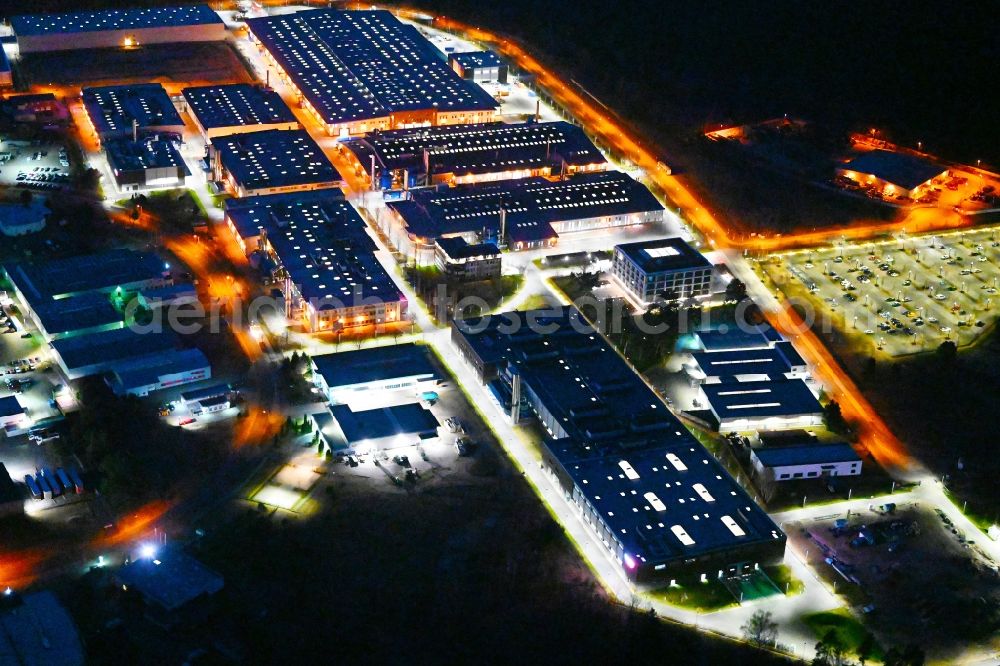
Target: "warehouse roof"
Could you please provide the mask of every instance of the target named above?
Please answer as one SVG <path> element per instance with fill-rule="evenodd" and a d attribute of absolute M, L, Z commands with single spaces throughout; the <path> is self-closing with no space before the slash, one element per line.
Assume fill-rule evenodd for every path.
<path fill-rule="evenodd" d="M 155 127 L 182 127 L 184 124 L 163 86 L 157 83 L 116 85 L 82 88 L 83 102 L 89 117 L 99 135 L 110 133 L 131 133 L 133 128 L 133 120 L 137 122 L 139 129 Z"/>
<path fill-rule="evenodd" d="M 88 329 L 114 325 L 123 326 L 123 317 L 114 307 L 105 293 L 88 292 L 59 300 L 42 300 L 30 304 L 47 335 L 63 334 Z"/>
<path fill-rule="evenodd" d="M 297 204 L 289 211 L 293 214 L 284 218 L 284 222 L 267 226 L 268 243 L 278 261 L 285 270 L 303 297 L 318 309 L 336 309 L 358 303 L 363 299 L 376 298 L 388 302 L 399 301 L 402 296 L 392 279 L 375 256 L 376 245 L 367 233 L 365 223 L 349 203 L 341 199 Z"/>
<path fill-rule="evenodd" d="M 186 402 L 191 402 L 228 395 L 231 391 L 231 386 L 226 383 L 220 383 L 184 392 L 181 395 L 181 399 Z"/>
<path fill-rule="evenodd" d="M 115 173 L 141 171 L 152 169 L 179 167 L 183 176 L 188 176 L 190 173 L 176 143 L 170 140 L 148 137 L 135 142 L 127 138 L 106 141 L 103 145 L 106 151 L 109 163 Z"/>
<path fill-rule="evenodd" d="M 117 286 L 164 277 L 164 263 L 154 254 L 124 249 L 116 249 L 99 253 L 51 260 L 41 264 L 15 263 L 5 264 L 4 268 L 11 280 L 32 304 L 42 298 L 60 299 L 75 294 L 90 291 L 110 290 Z"/>
<path fill-rule="evenodd" d="M 296 116 L 276 92 L 271 89 L 244 83 L 184 88 L 182 92 L 193 114 L 202 127 L 206 130 L 217 128 L 288 123 L 296 122 Z"/>
<path fill-rule="evenodd" d="M 77 666 L 85 663 L 84 650 L 78 631 L 71 616 L 52 591 L 42 591 L 15 598 L 12 603 L 5 603 L 0 611 L 0 663 L 39 666 L 46 664 L 59 664 L 63 666 Z"/>
<path fill-rule="evenodd" d="M 512 124 L 496 123 L 448 125 L 403 129 L 374 133 L 344 142 L 368 173 L 371 169 L 371 156 L 375 155 L 376 165 L 381 170 L 408 169 L 412 175 L 426 173 L 424 154 L 426 150 L 431 174 L 454 173 L 458 175 L 551 167 L 556 174 L 564 161 L 569 167 L 605 163 L 604 157 L 579 127 L 564 121 L 556 122 Z"/>
<path fill-rule="evenodd" d="M 714 457 L 692 439 L 688 445 L 622 451 L 617 454 L 566 463 L 564 467 L 595 510 L 609 527 L 627 555 L 642 562 L 653 562 L 698 556 L 755 542 L 780 539 L 782 534 L 769 517 L 724 470 Z"/>
<path fill-rule="evenodd" d="M 153 557 L 138 557 L 117 571 L 116 576 L 123 584 L 138 591 L 148 603 L 152 603 L 167 611 L 173 611 L 200 597 L 214 594 L 224 587 L 224 578 L 198 561 L 174 547 L 161 548 Z"/>
<path fill-rule="evenodd" d="M 723 324 L 717 328 L 699 331 L 695 334 L 697 338 L 699 346 L 706 351 L 716 352 L 743 349 L 761 349 L 773 346 L 779 341 L 783 340 L 780 334 L 767 324 L 756 325 L 742 324 L 741 325 Z"/>
<path fill-rule="evenodd" d="M 155 356 L 150 359 L 148 364 L 142 364 L 124 369 L 116 372 L 116 383 L 119 390 L 126 391 L 159 383 L 163 381 L 165 376 L 192 372 L 211 366 L 207 358 L 199 349 L 185 349 L 181 350 L 172 350 Z"/>
<path fill-rule="evenodd" d="M 464 69 L 472 69 L 498 67 L 502 66 L 503 62 L 499 56 L 493 51 L 476 51 L 453 53 L 449 55 L 449 60 L 456 62 Z"/>
<path fill-rule="evenodd" d="M 439 378 L 438 372 L 432 364 L 426 347 L 410 343 L 379 347 L 314 356 L 312 358 L 313 365 L 329 387 L 334 389 L 338 387 L 414 377 L 426 380 Z"/>
<path fill-rule="evenodd" d="M 489 242 L 472 244 L 465 241 L 463 237 L 459 236 L 452 237 L 444 237 L 436 239 L 436 244 L 448 258 L 455 260 L 466 259 L 487 256 L 499 256 L 501 253 L 495 244 Z"/>
<path fill-rule="evenodd" d="M 41 14 L 14 16 L 9 20 L 14 32 L 18 36 L 32 35 L 65 34 L 111 30 L 122 30 L 161 27 L 177 27 L 207 24 L 222 24 L 222 18 L 204 4 L 170 7 L 155 7 Z"/>
<path fill-rule="evenodd" d="M 674 237 L 650 241 L 645 241 L 616 245 L 615 249 L 627 257 L 646 273 L 653 273 L 700 268 L 709 268 L 713 265 L 707 258 L 688 244 L 682 238 Z"/>
<path fill-rule="evenodd" d="M 344 437 L 345 442 L 350 445 L 367 439 L 373 440 L 397 436 L 402 437 L 436 434 L 438 422 L 431 412 L 417 403 L 410 403 L 354 412 L 348 405 L 343 404 L 330 406 L 330 411 Z"/>
<path fill-rule="evenodd" d="M 295 223 L 307 221 L 311 216 L 320 215 L 328 219 L 335 219 L 348 213 L 343 212 L 344 196 L 340 190 L 334 189 L 252 196 L 241 198 L 227 199 L 224 205 L 226 217 L 230 220 L 239 235 L 243 238 L 259 235 L 263 231 L 269 231 Z"/>
<path fill-rule="evenodd" d="M 70 370 L 81 369 L 100 364 L 113 368 L 125 369 L 143 361 L 149 357 L 173 350 L 177 341 L 176 336 L 170 331 L 139 333 L 127 328 L 113 330 L 56 340 L 51 343 L 52 348 L 58 353 L 63 362 Z"/>
<path fill-rule="evenodd" d="M 525 391 L 545 407 L 546 425 L 564 432 L 552 431 L 544 445 L 612 531 L 630 557 L 647 563 L 685 558 L 742 544 L 783 538 L 778 528 L 666 407 L 661 400 L 586 321 L 575 308 L 508 313 L 454 324 L 476 352 L 508 360 L 508 371 L 520 375 Z"/>
<path fill-rule="evenodd" d="M 444 235 L 481 231 L 485 229 L 495 235 L 499 233 L 501 209 L 505 210 L 508 232 L 513 240 L 527 240 L 557 236 L 550 224 L 557 222 L 595 217 L 612 216 L 663 210 L 662 206 L 647 188 L 622 172 L 607 171 L 575 174 L 557 182 L 537 177 L 490 183 L 431 188 L 411 191 L 409 200 L 388 203 L 404 220 L 410 233 L 423 238 L 434 238 Z"/>
<path fill-rule="evenodd" d="M 716 377 L 726 381 L 738 375 L 767 375 L 772 379 L 777 379 L 804 363 L 790 343 L 784 342 L 772 346 L 759 349 L 742 349 L 727 351 L 707 352 L 701 351 L 692 353 L 693 358 L 706 377 Z"/>
<path fill-rule="evenodd" d="M 431 44 L 413 27 L 402 23 L 388 11 L 347 11 L 320 9 L 247 20 L 248 28 L 265 46 L 324 120 L 333 123 L 384 117 L 393 112 L 420 110 L 460 111 L 493 109 L 498 106 L 495 100 L 476 84 L 464 80 L 442 61 Z"/>
<path fill-rule="evenodd" d="M 10 396 L 0 397 L 0 417 L 8 417 L 22 415 L 26 413 L 16 396 L 12 395 Z"/>
<path fill-rule="evenodd" d="M 814 464 L 861 461 L 860 457 L 851 445 L 846 443 L 834 443 L 830 444 L 810 444 L 806 445 L 771 448 L 759 448 L 753 450 L 753 454 L 765 467 L 773 467 Z"/>
<path fill-rule="evenodd" d="M 925 159 L 908 154 L 878 149 L 865 153 L 845 164 L 840 168 L 860 173 L 872 175 L 887 182 L 898 186 L 905 190 L 910 190 L 944 173 L 946 168 Z"/>
<path fill-rule="evenodd" d="M 802 379 L 732 383 L 706 384 L 701 385 L 712 411 L 720 419 L 750 419 L 818 414 L 822 412 L 822 407 L 812 392 Z"/>
<path fill-rule="evenodd" d="M 259 189 L 303 185 L 336 185 L 342 181 L 341 176 L 308 133 L 300 130 L 268 130 L 217 137 L 211 140 L 212 147 L 218 154 L 222 164 L 240 186 L 250 191 Z"/>

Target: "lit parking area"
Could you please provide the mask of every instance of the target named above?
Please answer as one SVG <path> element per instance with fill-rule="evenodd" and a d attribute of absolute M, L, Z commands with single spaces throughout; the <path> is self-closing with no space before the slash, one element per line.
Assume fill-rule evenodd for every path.
<path fill-rule="evenodd" d="M 4 139 L 0 138 L 0 183 L 10 186 L 24 187 L 36 192 L 58 191 L 69 185 L 70 178 L 70 164 L 65 145 L 58 143 L 46 143 L 35 141 Z"/>
<path fill-rule="evenodd" d="M 960 346 L 970 344 L 996 320 L 1000 274 L 1000 228 L 989 227 L 944 234 L 902 237 L 873 243 L 839 244 L 833 247 L 776 254 L 762 261 L 762 266 L 776 286 L 790 296 L 803 299 L 813 306 L 817 322 L 823 326 L 824 316 L 861 350 L 898 356 L 935 349 L 944 341 L 951 341 Z"/>

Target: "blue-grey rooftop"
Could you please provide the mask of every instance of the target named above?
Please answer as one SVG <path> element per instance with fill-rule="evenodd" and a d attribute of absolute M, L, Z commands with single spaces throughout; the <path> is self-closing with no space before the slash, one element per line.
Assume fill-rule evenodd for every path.
<path fill-rule="evenodd" d="M 703 373 L 708 377 L 717 377 L 724 381 L 730 380 L 737 375 L 767 375 L 772 379 L 779 379 L 797 367 L 805 364 L 789 342 L 781 342 L 774 346 L 757 349 L 743 349 L 713 352 L 697 351 L 692 353 L 693 358 Z"/>
<path fill-rule="evenodd" d="M 18 597 L 10 604 L 5 604 L 0 611 L 0 663 L 37 666 L 45 664 L 59 664 L 65 666 L 77 666 L 85 663 L 85 651 L 76 626 L 70 614 L 52 591 L 46 590 Z"/>
<path fill-rule="evenodd" d="M 865 153 L 845 164 L 840 168 L 864 174 L 869 174 L 907 190 L 910 190 L 944 173 L 946 168 L 923 158 L 903 153 L 878 149 Z"/>
<path fill-rule="evenodd" d="M 149 358 L 175 349 L 178 337 L 171 331 L 139 333 L 127 328 L 66 338 L 53 341 L 51 345 L 69 369 L 80 369 L 100 364 L 105 365 L 110 368 L 125 369 Z"/>
<path fill-rule="evenodd" d="M 263 232 L 286 226 L 294 222 L 308 220 L 312 215 L 320 214 L 333 218 L 338 216 L 344 201 L 344 195 L 340 190 L 332 189 L 254 196 L 239 198 L 227 199 L 224 205 L 226 216 L 242 238 L 256 236 Z"/>
<path fill-rule="evenodd" d="M 605 163 L 604 157 L 580 128 L 565 121 L 510 124 L 499 123 L 465 124 L 401 129 L 374 133 L 346 141 L 346 146 L 356 155 L 361 166 L 371 175 L 371 157 L 374 155 L 377 171 L 406 169 L 413 175 L 426 173 L 424 156 L 426 151 L 431 174 L 445 173 L 461 175 L 532 169 L 550 167 L 553 173 L 559 173 L 562 165 L 574 167 Z"/>
<path fill-rule="evenodd" d="M 183 89 L 182 93 L 192 113 L 205 130 L 231 127 L 291 123 L 297 120 L 293 112 L 275 91 L 261 86 L 244 83 L 237 84 L 191 87 Z"/>
<path fill-rule="evenodd" d="M 184 124 L 163 86 L 159 83 L 115 85 L 82 88 L 83 102 L 89 117 L 99 135 L 112 134 L 132 134 L 134 120 L 140 130 L 162 128 L 182 128 Z"/>
<path fill-rule="evenodd" d="M 696 335 L 699 345 L 703 350 L 716 352 L 743 349 L 761 349 L 773 346 L 778 341 L 782 340 L 780 334 L 767 324 L 749 325 L 722 324 L 717 328 L 698 331 Z"/>
<path fill-rule="evenodd" d="M 783 538 L 781 532 L 768 516 L 727 473 L 713 456 L 693 440 L 683 445 L 622 451 L 618 454 L 565 463 L 565 467 L 578 488 L 582 489 L 592 507 L 611 528 L 626 553 L 642 562 L 680 560 L 727 550 L 747 544 Z"/>
<path fill-rule="evenodd" d="M 627 257 L 647 274 L 651 274 L 699 268 L 709 268 L 713 265 L 707 258 L 679 237 L 674 237 L 649 241 L 643 241 L 616 245 L 615 249 Z"/>
<path fill-rule="evenodd" d="M 7 417 L 21 415 L 26 413 L 24 408 L 17 399 L 16 396 L 11 395 L 9 396 L 0 397 L 0 417 Z"/>
<path fill-rule="evenodd" d="M 145 137 L 136 142 L 128 138 L 113 139 L 104 142 L 103 146 L 106 152 L 110 166 L 115 173 L 141 171 L 151 169 L 179 167 L 183 176 L 189 176 L 190 172 L 181 154 L 177 143 L 171 140 L 154 137 Z"/>
<path fill-rule="evenodd" d="M 58 300 L 40 300 L 31 304 L 32 308 L 48 335 L 66 334 L 76 331 L 114 325 L 122 325 L 123 317 L 111 303 L 107 294 L 95 292 L 88 292 Z"/>
<path fill-rule="evenodd" d="M 459 77 L 438 55 L 435 48 L 413 27 L 402 23 L 388 11 L 349 11 L 319 9 L 247 20 L 249 29 L 269 51 L 324 120 L 329 124 L 384 117 L 391 113 L 418 110 L 465 111 L 494 109 L 499 104 L 480 87 Z"/>
<path fill-rule="evenodd" d="M 49 299 L 58 299 L 85 292 L 110 290 L 118 286 L 162 278 L 166 270 L 165 263 L 154 254 L 124 249 L 117 249 L 93 254 L 51 260 L 41 263 L 12 262 L 4 265 L 6 274 L 28 301 L 34 303 Z"/>
<path fill-rule="evenodd" d="M 121 583 L 139 592 L 147 602 L 154 604 L 167 611 L 173 611 L 203 596 L 209 596 L 221 590 L 224 585 L 223 577 L 175 547 L 165 547 L 159 549 L 153 557 L 137 557 L 117 571 L 115 575 Z"/>
<path fill-rule="evenodd" d="M 698 442 L 650 388 L 572 307 L 546 310 L 507 313 L 497 316 L 454 323 L 456 328 L 480 357 L 507 361 L 501 376 L 520 375 L 523 392 L 545 408 L 547 427 L 562 429 L 549 431 L 546 448 L 613 532 L 628 555 L 648 563 L 696 556 L 739 545 L 784 538 L 764 511 L 756 506 L 741 487 Z"/>
<path fill-rule="evenodd" d="M 270 188 L 315 185 L 335 185 L 343 181 L 340 174 L 308 133 L 302 129 L 290 130 L 273 129 L 218 137 L 211 139 L 211 147 L 216 151 L 223 166 L 239 185 L 249 191 Z"/>
<path fill-rule="evenodd" d="M 71 35 L 75 33 L 86 32 L 164 27 L 178 27 L 209 24 L 223 24 L 222 19 L 206 4 L 165 7 L 154 7 L 40 14 L 14 16 L 9 21 L 16 36 L 62 34 Z"/>
<path fill-rule="evenodd" d="M 851 445 L 847 443 L 833 443 L 829 444 L 812 444 L 797 446 L 762 448 L 754 449 L 754 455 L 765 467 L 770 467 L 862 461 L 860 457 Z"/>
<path fill-rule="evenodd" d="M 822 413 L 822 408 L 818 400 L 802 379 L 782 379 L 784 380 L 709 384 L 701 385 L 712 410 L 719 419 L 755 419 L 773 417 L 789 417 Z"/>
<path fill-rule="evenodd" d="M 331 388 L 376 382 L 405 377 L 422 377 L 429 380 L 439 378 L 439 374 L 430 360 L 427 349 L 423 346 L 412 343 L 406 343 L 389 346 L 377 347 L 313 356 L 312 361 L 317 371 Z"/>
<path fill-rule="evenodd" d="M 487 256 L 500 256 L 501 252 L 494 243 L 488 242 L 471 244 L 466 241 L 460 236 L 454 236 L 450 237 L 444 237 L 436 239 L 437 246 L 452 260 L 456 260 Z"/>
<path fill-rule="evenodd" d="M 164 376 L 193 372 L 210 366 L 208 359 L 199 349 L 193 349 L 172 350 L 151 358 L 148 364 L 143 364 L 117 371 L 116 375 L 119 386 L 125 390 L 153 385 L 161 381 Z"/>
<path fill-rule="evenodd" d="M 411 403 L 367 410 L 355 411 L 345 404 L 331 406 L 330 410 L 347 444 L 352 444 L 367 439 L 381 439 L 395 436 L 410 437 L 418 437 L 436 434 L 438 423 L 433 414 L 418 403 Z"/>
<path fill-rule="evenodd" d="M 474 51 L 454 53 L 449 55 L 449 59 L 457 63 L 464 69 L 474 69 L 499 67 L 504 64 L 500 57 L 493 51 L 488 50 L 484 51 Z"/>
<path fill-rule="evenodd" d="M 555 181 L 537 177 L 497 182 L 411 190 L 410 199 L 386 204 L 403 218 L 410 233 L 422 238 L 436 238 L 443 235 L 486 231 L 495 237 L 499 233 L 501 208 L 505 210 L 508 233 L 512 240 L 536 240 L 558 236 L 551 225 L 557 222 L 595 217 L 612 216 L 663 210 L 662 206 L 645 186 L 618 170 L 577 174 Z"/>

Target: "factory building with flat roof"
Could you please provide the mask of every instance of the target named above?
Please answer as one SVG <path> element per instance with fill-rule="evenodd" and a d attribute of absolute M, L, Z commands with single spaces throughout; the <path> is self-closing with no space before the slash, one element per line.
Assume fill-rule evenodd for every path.
<path fill-rule="evenodd" d="M 98 137 L 102 141 L 111 138 L 132 138 L 135 133 L 145 135 L 153 133 L 169 132 L 181 135 L 184 129 L 184 123 L 163 86 L 157 82 L 146 84 L 116 85 L 82 88 L 82 98 L 84 107 Z"/>
<path fill-rule="evenodd" d="M 824 477 L 845 476 L 856 476 L 861 474 L 863 465 L 861 458 L 849 443 L 841 443 L 820 444 L 814 443 L 803 445 L 751 449 L 750 458 L 755 472 L 763 478 L 780 482 Z"/>
<path fill-rule="evenodd" d="M 437 238 L 435 242 L 436 266 L 447 277 L 465 281 L 475 281 L 491 279 L 500 277 L 502 268 L 502 254 L 494 243 L 488 242 L 469 244 L 461 236 Z"/>
<path fill-rule="evenodd" d="M 434 239 L 445 236 L 462 236 L 469 243 L 492 241 L 501 247 L 519 250 L 554 246 L 561 235 L 581 231 L 662 222 L 664 208 L 647 188 L 624 173 L 617 171 L 577 173 L 559 181 L 537 177 L 491 183 L 431 188 L 409 191 L 409 199 L 387 202 L 387 213 L 379 217 L 378 223 L 392 245 L 402 254 L 419 265 L 430 265 L 435 262 Z"/>
<path fill-rule="evenodd" d="M 218 136 L 265 130 L 282 130 L 299 129 L 299 124 L 293 112 L 274 90 L 258 85 L 239 83 L 224 85 L 190 87 L 183 89 L 182 93 L 194 121 L 206 141 Z"/>
<path fill-rule="evenodd" d="M 782 341 L 765 348 L 713 352 L 703 351 L 692 352 L 692 363 L 685 366 L 686 372 L 693 381 L 701 383 L 715 383 L 757 381 L 800 378 L 807 379 L 809 375 L 807 363 L 788 341 Z"/>
<path fill-rule="evenodd" d="M 781 379 L 770 381 L 727 382 L 701 385 L 702 401 L 711 412 L 717 424 L 719 432 L 743 432 L 747 431 L 791 429 L 822 425 L 823 410 L 816 396 L 803 379 Z"/>
<path fill-rule="evenodd" d="M 710 295 L 713 267 L 708 259 L 681 239 L 676 237 L 663 239 L 615 245 L 612 266 L 612 275 L 633 301 L 645 306 L 670 295 L 683 299 L 692 298 L 703 298 Z"/>
<path fill-rule="evenodd" d="M 127 327 L 113 330 L 59 339 L 50 343 L 58 366 L 68 380 L 74 380 L 87 376 L 151 366 L 165 359 L 169 360 L 177 350 L 178 340 L 174 332 L 168 331 L 141 333 Z"/>
<path fill-rule="evenodd" d="M 441 376 L 431 361 L 426 347 L 411 342 L 394 345 L 312 356 L 313 381 L 331 403 L 355 404 L 379 401 L 380 396 L 388 392 L 403 391 L 412 396 L 436 387 L 441 380 Z"/>
<path fill-rule="evenodd" d="M 10 22 L 20 54 L 80 49 L 134 47 L 146 44 L 216 41 L 224 40 L 226 36 L 225 26 L 221 17 L 204 4 L 170 7 L 154 7 L 24 15 L 11 17 Z"/>
<path fill-rule="evenodd" d="M 437 49 L 412 26 L 404 24 L 388 11 L 351 11 L 317 9 L 276 16 L 248 19 L 247 24 L 250 35 L 260 46 L 267 60 L 296 91 L 304 109 L 323 125 L 330 136 L 344 136 L 411 126 L 494 121 L 499 104 L 485 91 L 473 82 L 462 79 L 441 58 Z"/>
<path fill-rule="evenodd" d="M 150 357 L 147 362 L 140 362 L 129 364 L 123 369 L 116 370 L 108 383 L 116 394 L 143 397 L 157 391 L 208 379 L 212 376 L 211 365 L 203 353 L 197 349 L 172 350 Z"/>
<path fill-rule="evenodd" d="M 289 130 L 266 130 L 214 137 L 210 144 L 215 179 L 224 183 L 234 195 L 241 197 L 341 187 L 344 183 L 342 177 L 310 135 L 303 129 Z"/>
<path fill-rule="evenodd" d="M 480 83 L 508 83 L 509 68 L 495 52 L 487 50 L 488 51 L 472 51 L 449 54 L 448 60 L 451 67 L 461 78 Z"/>
<path fill-rule="evenodd" d="M 375 256 L 376 245 L 367 233 L 365 224 L 356 211 L 338 192 L 328 198 L 317 192 L 305 197 L 298 195 L 275 195 L 228 202 L 226 206 L 225 218 L 228 227 L 248 254 L 258 251 L 270 258 L 276 267 L 275 277 L 281 280 L 287 317 L 303 324 L 309 332 L 333 331 L 402 321 L 407 309 L 407 302 Z"/>
<path fill-rule="evenodd" d="M 438 436 L 439 423 L 434 415 L 419 403 L 407 403 L 367 409 L 355 410 L 345 404 L 333 405 L 325 412 L 313 415 L 313 422 L 326 447 L 334 454 L 361 455 L 429 442 Z"/>
<path fill-rule="evenodd" d="M 631 580 L 641 581 L 732 577 L 782 559 L 786 536 L 705 448 L 693 437 L 667 407 L 574 308 L 555 310 L 511 312 L 485 319 L 452 322 L 452 337 L 462 354 L 485 380 L 496 403 L 515 423 L 534 416 L 547 434 L 542 455 L 543 465 Z M 482 370 L 495 367 L 495 374 Z"/>
<path fill-rule="evenodd" d="M 565 121 L 514 124 L 490 123 L 411 128 L 375 133 L 347 140 L 344 145 L 351 151 L 370 178 L 374 178 L 382 189 L 400 189 L 444 183 L 461 184 L 541 176 L 553 176 L 606 169 L 609 163 L 580 128 Z"/>
<path fill-rule="evenodd" d="M 863 186 L 868 185 L 875 186 L 888 197 L 906 196 L 914 199 L 919 198 L 922 191 L 928 189 L 935 178 L 947 175 L 948 169 L 929 160 L 909 154 L 879 149 L 867 152 L 838 167 L 837 173 Z"/>
<path fill-rule="evenodd" d="M 123 317 L 111 303 L 109 295 L 116 291 L 122 292 L 170 284 L 170 277 L 162 260 L 152 254 L 126 250 L 112 250 L 106 252 L 54 260 L 38 264 L 14 262 L 3 265 L 3 274 L 10 283 L 25 316 L 33 322 L 47 341 L 81 334 L 124 327 Z"/>
<path fill-rule="evenodd" d="M 134 141 L 129 138 L 111 139 L 103 142 L 102 147 L 106 154 L 111 172 L 120 191 L 127 192 L 168 188 L 183 187 L 186 179 L 191 174 L 184 160 L 176 141 L 154 135 Z"/>

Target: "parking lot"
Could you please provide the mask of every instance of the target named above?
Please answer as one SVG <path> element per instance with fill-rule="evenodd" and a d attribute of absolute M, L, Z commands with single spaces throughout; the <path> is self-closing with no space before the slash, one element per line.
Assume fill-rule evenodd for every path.
<path fill-rule="evenodd" d="M 59 191 L 70 182 L 70 163 L 65 145 L 59 144 L 9 140 L 3 142 L 3 149 L 0 153 L 0 157 L 3 161 L 0 167 L 0 182 L 11 186 L 26 187 L 35 191 Z"/>
<path fill-rule="evenodd" d="M 936 349 L 943 341 L 950 340 L 961 346 L 971 343 L 997 319 L 1000 270 L 1000 231 L 995 226 L 971 230 L 915 237 L 908 236 L 874 243 L 838 244 L 834 247 L 777 254 L 761 263 L 777 287 L 794 297 L 803 297 L 815 308 L 814 315 L 830 313 L 832 323 L 868 354 L 876 351 L 893 357 Z"/>

